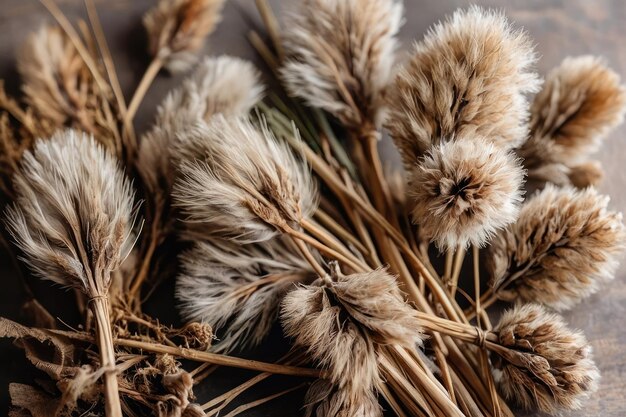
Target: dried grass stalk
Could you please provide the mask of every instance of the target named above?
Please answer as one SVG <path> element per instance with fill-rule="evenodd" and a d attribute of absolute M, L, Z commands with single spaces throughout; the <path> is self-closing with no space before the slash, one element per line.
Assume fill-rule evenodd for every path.
<path fill-rule="evenodd" d="M 215 28 L 221 18 L 221 12 L 225 0 L 160 0 L 158 4 L 144 16 L 144 25 L 148 34 L 149 50 L 152 56 L 163 62 L 163 66 L 172 73 L 186 71 L 197 61 L 196 52 L 203 46 L 205 39 Z"/>
<path fill-rule="evenodd" d="M 287 58 L 281 70 L 282 77 L 290 94 L 301 98 L 311 106 L 323 109 L 339 118 L 344 125 L 356 131 L 367 130 L 367 125 L 379 126 L 384 116 L 384 101 L 385 91 L 393 75 L 392 68 L 394 64 L 397 45 L 396 35 L 402 23 L 403 4 L 396 0 L 349 0 L 341 1 L 319 0 L 303 0 L 286 18 L 283 40 Z"/>
<path fill-rule="evenodd" d="M 34 273 L 63 286 L 76 288 L 85 293 L 88 298 L 97 323 L 97 334 L 102 366 L 106 370 L 105 381 L 107 416 L 121 416 L 116 377 L 111 368 L 115 366 L 115 360 L 107 297 L 108 289 L 111 283 L 111 272 L 119 266 L 132 247 L 133 207 L 133 194 L 130 183 L 124 176 L 115 159 L 87 135 L 68 130 L 57 134 L 48 140 L 37 142 L 33 152 L 25 153 L 21 171 L 15 176 L 16 202 L 7 212 L 7 226 Z"/>
<path fill-rule="evenodd" d="M 175 185 L 173 195 L 175 205 L 180 209 L 191 239 L 202 237 L 208 241 L 213 237 L 227 238 L 240 243 L 251 243 L 265 241 L 277 235 L 278 230 L 298 226 L 302 220 L 311 216 L 317 206 L 317 194 L 315 185 L 307 168 L 284 143 L 278 141 L 266 127 L 257 128 L 248 119 L 217 116 L 209 123 L 200 123 L 180 136 L 178 154 L 181 161 L 181 176 Z"/>
<path fill-rule="evenodd" d="M 523 204 L 518 221 L 498 234 L 488 249 L 485 264 L 492 277 L 491 287 L 498 298 L 510 301 L 537 302 L 559 310 L 570 308 L 581 300 L 596 292 L 602 283 L 612 279 L 618 266 L 618 260 L 625 247 L 626 235 L 621 214 L 608 210 L 609 197 L 598 194 L 594 189 L 577 190 L 570 188 L 559 188 L 550 185 Z"/>
<path fill-rule="evenodd" d="M 537 75 L 530 70 L 536 59 L 530 38 L 522 31 L 513 29 L 503 14 L 474 6 L 466 10 L 458 10 L 447 20 L 432 27 L 422 41 L 416 44 L 412 58 L 398 74 L 389 96 L 390 114 L 386 125 L 407 166 L 411 166 L 433 145 L 458 138 L 486 137 L 498 145 L 509 148 L 519 146 L 526 139 L 528 110 L 524 94 L 536 91 L 539 85 Z"/>
<path fill-rule="evenodd" d="M 483 246 L 496 231 L 515 221 L 523 193 L 522 188 L 524 173 L 519 162 L 513 154 L 479 138 L 469 139 L 460 138 L 456 141 L 441 144 L 432 148 L 420 161 L 418 165 L 411 166 L 407 193 L 411 200 L 409 204 L 413 219 L 420 227 L 421 236 L 433 240 L 439 248 L 451 250 L 470 245 Z"/>

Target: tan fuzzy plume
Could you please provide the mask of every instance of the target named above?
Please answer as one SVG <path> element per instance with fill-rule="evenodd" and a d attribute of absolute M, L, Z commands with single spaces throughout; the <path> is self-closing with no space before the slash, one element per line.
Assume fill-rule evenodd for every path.
<path fill-rule="evenodd" d="M 130 238 L 133 225 L 133 191 L 115 159 L 87 135 L 68 130 L 54 135 L 48 140 L 41 140 L 36 143 L 34 151 L 25 153 L 21 170 L 14 179 L 17 196 L 16 204 L 7 211 L 7 225 L 34 272 L 41 277 L 65 286 L 79 288 L 90 297 L 105 294 L 110 282 L 110 273 L 117 268 L 129 252 L 133 242 Z"/>
<path fill-rule="evenodd" d="M 182 315 L 189 320 L 209 323 L 216 331 L 219 342 L 213 345 L 212 350 L 225 353 L 258 345 L 270 330 L 277 316 L 280 302 L 287 291 L 295 287 L 294 283 L 310 283 L 315 279 L 315 275 L 307 262 L 302 259 L 291 241 L 279 237 L 266 242 L 244 245 L 234 244 L 228 241 L 215 240 L 210 242 L 197 242 L 193 248 L 181 257 L 183 272 L 177 279 L 176 295 L 180 302 Z"/>
<path fill-rule="evenodd" d="M 523 31 L 513 29 L 503 14 L 476 7 L 456 12 L 447 20 L 430 29 L 423 41 L 416 44 L 412 58 L 399 73 L 390 92 L 389 102 L 390 110 L 387 126 L 401 154 L 406 165 L 412 165 L 432 145 L 458 138 L 485 137 L 499 145 L 510 148 L 520 145 L 526 139 L 528 107 L 524 94 L 536 91 L 539 85 L 538 78 L 531 68 L 536 58 L 531 42 Z"/>
<path fill-rule="evenodd" d="M 613 278 L 618 264 L 618 259 L 625 247 L 626 235 L 621 214 L 607 210 L 608 197 L 600 195 L 592 188 L 577 190 L 570 188 L 559 188 L 549 185 L 523 205 L 518 221 L 498 234 L 488 249 L 487 267 L 492 277 L 491 287 L 498 298 L 511 301 L 537 302 L 559 310 L 570 308 L 582 299 L 597 291 L 601 283 Z"/>
<path fill-rule="evenodd" d="M 396 0 L 303 0 L 297 9 L 286 17 L 284 40 L 287 59 L 280 72 L 290 94 L 301 98 L 313 107 L 321 108 L 337 117 L 349 128 L 359 131 L 366 124 L 378 125 L 382 122 L 385 90 L 391 79 L 397 42 L 395 37 L 402 23 L 403 4 Z"/>
<path fill-rule="evenodd" d="M 317 191 L 309 170 L 296 156 L 286 144 L 278 141 L 265 126 L 256 127 L 246 118 L 226 118 L 220 115 L 213 118 L 210 123 L 201 123 L 180 135 L 178 157 L 183 162 L 180 170 L 181 174 L 174 187 L 173 197 L 175 205 L 180 209 L 188 230 L 187 235 L 193 239 L 200 237 L 209 240 L 213 237 L 227 238 L 240 243 L 253 243 L 267 240 L 276 235 L 278 230 L 297 226 L 302 219 L 310 217 L 317 206 Z"/>
<path fill-rule="evenodd" d="M 513 154 L 485 140 L 475 139 L 462 139 L 437 145 L 421 159 L 418 165 L 413 165 L 409 174 L 408 194 L 411 199 L 413 220 L 420 226 L 420 234 L 433 240 L 440 249 L 454 249 L 470 245 L 483 246 L 496 231 L 515 221 L 523 193 L 522 188 L 524 173 L 518 161 Z"/>
<path fill-rule="evenodd" d="M 339 389 L 327 380 L 319 379 L 310 386 L 304 399 L 305 409 L 304 417 L 310 417 L 314 415 L 317 417 L 329 416 L 348 417 L 381 417 L 383 414 L 377 398 L 373 391 L 364 392 L 357 397 L 352 396 L 346 388 Z"/>
<path fill-rule="evenodd" d="M 196 52 L 203 46 L 205 39 L 215 28 L 221 19 L 221 11 L 225 1 L 221 0 L 160 0 L 158 4 L 145 15 L 143 21 L 148 35 L 149 51 L 151 55 L 163 61 L 166 69 L 173 73 L 186 71 L 197 61 Z"/>
<path fill-rule="evenodd" d="M 168 194 L 175 177 L 171 152 L 175 144 L 178 133 L 201 120 L 207 121 L 216 114 L 222 114 L 226 116 L 245 116 L 262 97 L 263 89 L 258 71 L 250 62 L 237 58 L 228 56 L 206 57 L 194 71 L 192 75 L 183 82 L 181 86 L 171 92 L 158 108 L 155 126 L 142 139 L 138 156 L 137 167 L 150 191 L 155 192 L 162 187 Z"/>
<path fill-rule="evenodd" d="M 343 275 L 336 264 L 332 264 L 332 277 L 326 276 L 313 285 L 300 287 L 287 295 L 282 303 L 281 318 L 285 333 L 294 339 L 295 344 L 302 347 L 329 372 L 329 379 L 340 390 L 346 390 L 350 401 L 372 392 L 380 381 L 376 346 L 383 344 L 400 344 L 412 348 L 422 340 L 421 329 L 409 304 L 404 301 L 393 277 L 381 269 L 366 273 Z"/>
<path fill-rule="evenodd" d="M 580 409 L 584 400 L 597 390 L 599 372 L 591 358 L 591 347 L 582 333 L 570 330 L 560 315 L 548 313 L 539 305 L 527 304 L 504 313 L 500 321 L 494 330 L 498 335 L 500 344 L 507 349 L 499 352 L 500 357 L 494 357 L 494 375 L 501 391 L 507 399 L 528 410 L 538 410 L 547 414 L 556 415 L 563 411 Z"/>
<path fill-rule="evenodd" d="M 105 105 L 109 92 L 101 90 L 94 80 L 93 76 L 71 41 L 59 26 L 43 26 L 29 37 L 19 52 L 17 61 L 19 72 L 23 80 L 23 90 L 26 102 L 38 118 L 56 128 L 71 127 L 84 131 L 93 135 L 110 150 L 120 152 L 117 144 L 111 115 L 104 111 Z"/>
<path fill-rule="evenodd" d="M 626 111 L 626 89 L 620 83 L 619 75 L 607 67 L 602 59 L 591 56 L 567 57 L 561 65 L 550 72 L 543 88 L 535 97 L 531 110 L 531 132 L 529 140 L 520 149 L 519 153 L 525 160 L 525 165 L 530 168 L 535 168 L 547 163 L 560 163 L 571 166 L 584 161 L 589 155 L 597 150 L 605 136 L 615 127 L 622 122 Z"/>
<path fill-rule="evenodd" d="M 100 351 L 100 365 L 105 370 L 104 385 L 106 416 L 122 417 L 115 367 L 115 358 L 108 304 L 108 294 L 113 270 L 118 268 L 132 248 L 133 208 L 133 192 L 117 161 L 89 136 L 68 130 L 36 143 L 33 151 L 24 154 L 21 170 L 14 178 L 17 200 L 7 213 L 7 226 L 32 270 L 43 279 L 51 280 L 61 285 L 78 289 L 86 295 L 97 326 L 97 339 Z"/>

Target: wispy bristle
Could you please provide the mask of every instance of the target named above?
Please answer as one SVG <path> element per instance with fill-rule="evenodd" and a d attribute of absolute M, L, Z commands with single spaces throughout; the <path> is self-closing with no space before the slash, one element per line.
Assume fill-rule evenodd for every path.
<path fill-rule="evenodd" d="M 257 128 L 248 119 L 217 116 L 209 123 L 201 123 L 180 135 L 178 157 L 182 164 L 180 169 L 181 175 L 174 187 L 173 198 L 183 216 L 190 235 L 227 238 L 243 243 L 264 241 L 276 235 L 278 230 L 288 225 L 292 227 L 314 212 L 317 202 L 316 187 L 306 165 L 298 160 L 288 145 L 278 141 L 266 127 Z"/>
<path fill-rule="evenodd" d="M 556 415 L 563 411 L 580 409 L 584 400 L 598 389 L 599 372 L 591 357 L 591 347 L 582 333 L 570 330 L 560 315 L 548 313 L 539 305 L 527 304 L 504 313 L 500 321 L 494 330 L 499 336 L 499 341 L 502 346 L 509 348 L 514 356 L 504 357 L 494 357 L 494 373 L 499 387 L 505 397 L 527 410 L 538 410 L 547 414 Z"/>
<path fill-rule="evenodd" d="M 411 166 L 407 191 L 411 200 L 413 220 L 419 225 L 421 235 L 434 241 L 439 248 L 452 250 L 469 244 L 483 246 L 496 231 L 515 221 L 523 193 L 522 189 L 524 174 L 519 162 L 513 154 L 481 139 L 463 139 L 459 138 L 455 141 L 437 145 L 415 165 Z"/>
<path fill-rule="evenodd" d="M 277 238 L 267 242 L 245 245 L 236 244 L 226 241 L 196 242 L 195 247 L 181 257 L 183 273 L 178 277 L 176 291 L 177 297 L 181 304 L 182 315 L 189 320 L 209 323 L 216 332 L 219 342 L 213 345 L 213 350 L 226 353 L 239 349 L 253 347 L 260 343 L 269 331 L 276 318 L 280 302 L 287 291 L 295 287 L 294 283 L 304 283 L 311 282 L 315 276 L 309 264 L 300 257 L 290 241 Z"/>
<path fill-rule="evenodd" d="M 197 60 L 196 53 L 203 45 L 206 37 L 213 31 L 221 19 L 221 13 L 225 0 L 160 0 L 158 4 L 145 15 L 143 21 L 148 35 L 149 51 L 153 56 L 157 56 L 164 61 L 164 66 L 172 73 L 188 70 Z"/>
<path fill-rule="evenodd" d="M 432 145 L 459 137 L 467 138 L 482 136 L 501 146 L 509 148 L 519 145 L 526 139 L 528 108 L 525 93 L 536 91 L 539 85 L 537 75 L 530 70 L 536 58 L 531 42 L 523 31 L 513 29 L 502 13 L 474 7 L 454 13 L 449 19 L 432 27 L 423 41 L 416 44 L 411 60 L 399 73 L 393 86 L 390 90 L 390 113 L 387 126 L 407 166 L 413 164 Z"/>
<path fill-rule="evenodd" d="M 110 272 L 118 267 L 134 243 L 130 238 L 133 221 L 133 194 L 130 183 L 125 177 L 114 157 L 109 154 L 89 136 L 69 130 L 58 133 L 48 140 L 38 140 L 33 151 L 25 153 L 21 169 L 14 179 L 17 196 L 16 204 L 7 211 L 7 225 L 33 271 L 42 278 L 51 280 L 62 285 L 81 289 L 91 295 L 106 294 L 110 278 Z"/>
<path fill-rule="evenodd" d="M 504 300 L 542 303 L 554 309 L 566 309 L 598 290 L 600 284 L 613 278 L 626 242 L 626 235 L 621 214 L 607 210 L 609 199 L 591 188 L 579 191 L 571 188 L 559 188 L 549 185 L 523 205 L 517 222 L 498 234 L 488 249 L 487 266 L 492 276 L 491 284 L 497 296 Z"/>
<path fill-rule="evenodd" d="M 367 123 L 378 125 L 382 122 L 385 90 L 391 79 L 397 41 L 395 37 L 401 25 L 403 9 L 401 2 L 396 0 L 347 0 L 341 1 L 319 0 L 304 0 L 286 18 L 284 40 L 287 59 L 280 71 L 290 93 L 301 98 L 313 107 L 321 108 L 339 118 L 344 124 L 353 129 L 360 129 Z"/>

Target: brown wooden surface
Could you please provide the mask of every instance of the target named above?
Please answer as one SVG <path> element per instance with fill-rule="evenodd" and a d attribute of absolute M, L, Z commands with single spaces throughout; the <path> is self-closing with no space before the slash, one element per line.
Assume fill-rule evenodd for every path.
<path fill-rule="evenodd" d="M 543 74 L 567 55 L 594 54 L 606 57 L 611 66 L 624 76 L 626 72 L 626 2 L 619 0 L 545 0 L 495 0 L 476 3 L 502 8 L 516 24 L 524 26 L 535 40 L 541 57 L 538 70 Z M 584 331 L 594 347 L 596 360 L 603 374 L 599 393 L 588 402 L 583 410 L 570 415 L 620 417 L 626 415 L 626 327 L 623 320 L 626 315 L 626 267 L 621 267 L 614 282 L 566 315 L 571 325 Z M 144 49 L 144 37 L 140 22 L 142 13 L 155 2 L 150 0 L 96 0 L 97 5 L 127 97 L 137 82 L 147 61 Z M 18 93 L 19 85 L 14 65 L 14 54 L 29 32 L 52 20 L 37 0 L 0 0 L 0 78 L 7 80 L 9 92 Z M 251 24 L 259 24 L 253 0 L 229 0 L 222 23 L 210 41 L 207 53 L 218 54 L 224 53 L 252 59 L 256 56 L 244 37 Z M 626 148 L 622 139 L 626 129 L 622 126 L 607 142 L 598 156 L 608 175 L 601 189 L 612 196 L 611 207 L 623 211 L 626 207 L 626 169 Z M 459 6 L 467 6 L 470 2 L 449 0 L 427 1 L 406 0 L 406 22 L 401 33 L 403 49 L 407 50 L 413 39 L 419 39 L 431 24 Z M 7 388 L 9 381 L 28 381 L 32 376 L 20 352 L 4 340 L 0 345 L 0 414 L 4 414 L 8 403 Z M 20 320 L 19 307 L 22 293 L 6 254 L 0 254 L 0 278 L 4 283 L 0 293 L 0 315 Z M 180 80 L 161 76 L 148 94 L 136 120 L 141 132 L 151 122 L 154 109 L 166 92 Z M 63 307 L 72 299 L 59 289 L 43 286 L 36 291 L 48 300 L 51 310 L 61 318 L 68 321 L 74 312 Z M 201 399 L 224 390 L 249 373 L 221 370 L 200 394 Z M 298 409 L 301 393 L 290 399 L 278 400 L 270 405 L 245 415 L 266 415 L 281 416 L 292 415 Z M 85 16 L 81 0 L 64 0 L 58 2 L 70 17 Z M 171 288 L 164 287 L 159 304 L 171 306 Z M 264 357 L 275 358 L 279 349 L 269 345 L 264 348 Z M 276 10 L 290 2 L 271 1 Z M 271 385 L 287 383 L 283 378 Z M 168 311 L 168 317 L 175 318 L 172 311 Z M 270 385 L 269 392 L 276 390 Z"/>

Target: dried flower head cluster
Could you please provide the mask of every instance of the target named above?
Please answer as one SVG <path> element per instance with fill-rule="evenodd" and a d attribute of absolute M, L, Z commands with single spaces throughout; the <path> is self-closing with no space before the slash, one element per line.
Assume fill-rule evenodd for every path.
<path fill-rule="evenodd" d="M 277 230 L 297 226 L 302 219 L 310 216 L 316 208 L 317 197 L 315 185 L 307 168 L 284 143 L 279 142 L 267 128 L 254 126 L 248 119 L 217 116 L 208 123 L 200 123 L 180 136 L 180 145 L 177 151 L 182 164 L 180 168 L 180 179 L 175 185 L 173 195 L 176 204 L 184 217 L 190 236 L 203 236 L 208 239 L 212 236 L 227 237 L 239 243 L 253 243 L 267 240 L 277 235 Z"/>
<path fill-rule="evenodd" d="M 282 77 L 290 94 L 301 98 L 313 107 L 321 108 L 338 118 L 349 128 L 360 132 L 368 124 L 378 125 L 382 122 L 385 90 L 393 76 L 392 70 L 397 42 L 395 37 L 401 25 L 403 8 L 399 0 L 348 0 L 344 1 L 322 0 L 304 0 L 287 18 L 284 42 L 287 58 L 281 70 Z"/>
<path fill-rule="evenodd" d="M 523 193 L 521 186 L 523 182 L 524 172 L 513 154 L 482 139 L 461 139 L 435 146 L 422 158 L 421 163 L 410 172 L 408 194 L 413 203 L 412 212 L 413 219 L 421 228 L 421 233 L 432 240 L 442 249 L 453 249 L 471 245 L 483 246 L 497 230 L 504 227 L 516 219 Z"/>
<path fill-rule="evenodd" d="M 306 417 L 383 417 L 383 403 L 397 416 L 513 416 L 507 404 L 552 414 L 579 408 L 597 387 L 598 373 L 585 338 L 546 309 L 568 309 L 613 277 L 626 237 L 621 215 L 608 209 L 608 199 L 589 187 L 603 177 L 601 163 L 588 159 L 625 114 L 626 92 L 617 75 L 595 57 L 568 58 L 550 74 L 531 106 L 525 95 L 539 91 L 533 45 L 524 31 L 513 28 L 502 13 L 472 6 L 433 26 L 398 71 L 394 63 L 403 12 L 402 0 L 299 0 L 279 26 L 266 0 L 255 1 L 268 36 L 251 29 L 248 37 L 270 68 L 268 86 L 281 85 L 264 100 L 260 73 L 252 63 L 230 56 L 208 57 L 163 102 L 148 133 L 136 131 L 136 114 L 160 70 L 183 71 L 195 65 L 197 53 L 220 19 L 225 0 L 161 0 L 143 18 L 152 58 L 127 104 L 92 0 L 85 3 L 90 21 L 76 29 L 51 0 L 43 1 L 61 28 L 44 28 L 30 38 L 19 58 L 26 108 L 0 90 L 0 186 L 10 204 L 5 225 L 34 274 L 74 289 L 79 321 L 58 332 L 55 318 L 24 281 L 32 323 L 46 328 L 27 328 L 0 317 L 0 337 L 14 337 L 32 364 L 50 378 L 36 385 L 12 384 L 9 389 L 15 416 L 80 415 L 186 417 L 234 415 L 308 385 L 303 411 Z M 198 405 L 192 390 L 218 366 L 234 366 L 263 373 Z M 178 329 L 142 311 L 160 283 L 175 276 L 175 301 L 187 324 Z M 289 351 L 275 364 L 237 357 L 237 351 L 258 347 L 279 318 L 286 336 L 275 353 Z M 234 408 L 234 399 L 274 373 L 299 378 L 291 388 Z M 404 173 L 384 169 L 377 144 L 389 132 L 402 158 Z M 516 304 L 492 327 L 488 307 L 499 299 Z M 526 169 L 531 173 L 528 189 L 544 188 L 523 204 Z M 140 205 L 147 227 L 134 229 L 134 205 Z M 463 269 L 468 246 L 472 245 L 473 277 Z M 430 259 L 434 246 L 447 253 L 443 265 Z M 490 287 L 480 289 L 483 268 L 491 273 Z M 135 202 L 134 183 L 146 203 Z M 463 298 L 470 298 L 471 309 L 461 310 Z M 121 171 L 122 158 L 133 183 Z"/>
<path fill-rule="evenodd" d="M 494 373 L 500 389 L 506 398 L 512 400 L 518 405 L 528 410 L 536 410 L 553 415 L 562 411 L 580 409 L 584 400 L 597 389 L 599 373 L 591 357 L 591 347 L 581 332 L 569 330 L 560 316 L 546 312 L 540 305 L 527 304 L 504 313 L 494 331 L 498 334 L 500 344 L 512 350 L 494 361 L 495 368 Z"/>
<path fill-rule="evenodd" d="M 295 344 L 302 347 L 329 372 L 329 379 L 339 389 L 337 393 L 326 398 L 319 407 L 326 409 L 341 409 L 340 415 L 358 415 L 357 410 L 369 403 L 368 399 L 381 381 L 378 369 L 377 345 L 398 344 L 412 348 L 421 343 L 422 335 L 420 327 L 414 315 L 414 310 L 403 300 L 394 278 L 382 269 L 360 274 L 343 275 L 335 265 L 331 277 L 325 277 L 313 285 L 301 287 L 289 293 L 284 299 L 281 312 L 282 323 L 286 334 L 294 339 Z M 370 415 L 380 415 L 380 408 L 376 405 L 377 412 Z"/>
<path fill-rule="evenodd" d="M 523 205 L 518 221 L 500 232 L 488 249 L 487 267 L 492 277 L 491 285 L 498 298 L 511 301 L 519 300 L 544 304 L 555 309 L 566 309 L 598 290 L 600 284 L 613 278 L 620 256 L 625 248 L 626 236 L 621 214 L 607 209 L 609 198 L 592 189 L 577 190 L 570 188 L 559 188 L 549 185 Z"/>
<path fill-rule="evenodd" d="M 525 164 L 529 169 L 529 176 L 532 180 L 555 183 L 559 185 L 571 184 L 581 187 L 596 184 L 601 177 L 599 167 L 587 163 L 588 157 L 597 150 L 608 133 L 616 126 L 622 122 L 626 109 L 626 90 L 620 83 L 619 75 L 607 67 L 602 59 L 592 56 L 568 57 L 560 65 L 548 74 L 544 87 L 536 96 L 531 108 L 530 135 L 528 140 L 520 149 L 519 153 L 525 160 Z"/>
<path fill-rule="evenodd" d="M 447 20 L 432 27 L 424 39 L 416 44 L 410 62 L 400 71 L 390 92 L 390 116 L 386 125 L 409 170 L 432 145 L 460 138 L 486 137 L 495 144 L 508 148 L 516 147 L 526 139 L 527 102 L 523 94 L 535 91 L 539 85 L 537 75 L 530 70 L 536 59 L 530 38 L 522 31 L 513 29 L 502 13 L 474 7 L 456 12 Z"/>
<path fill-rule="evenodd" d="M 218 343 L 214 344 L 213 350 L 228 353 L 237 348 L 242 349 L 258 345 L 268 333 L 275 320 L 281 300 L 285 293 L 294 287 L 294 283 L 307 283 L 313 281 L 315 277 L 310 265 L 302 258 L 289 240 L 278 238 L 266 242 L 244 245 L 218 240 L 196 242 L 195 247 L 183 255 L 181 260 L 183 272 L 177 279 L 177 297 L 180 301 L 181 311 L 186 320 L 208 322 L 217 333 Z"/>
<path fill-rule="evenodd" d="M 133 192 L 116 159 L 105 151 L 92 137 L 70 130 L 58 133 L 48 140 L 40 140 L 36 144 L 33 152 L 28 152 L 24 155 L 22 169 L 14 178 L 17 197 L 15 205 L 8 210 L 7 226 L 26 257 L 32 270 L 38 275 L 62 285 L 79 288 L 92 297 L 106 292 L 110 281 L 110 273 L 117 268 L 128 253 L 133 243 L 131 236 L 133 224 Z"/>
<path fill-rule="evenodd" d="M 165 68 L 172 73 L 186 71 L 196 62 L 196 53 L 203 45 L 206 37 L 215 29 L 221 18 L 221 11 L 225 0 L 160 0 L 157 6 L 144 16 L 144 25 L 148 34 L 149 48 L 151 55 L 164 61 Z"/>

